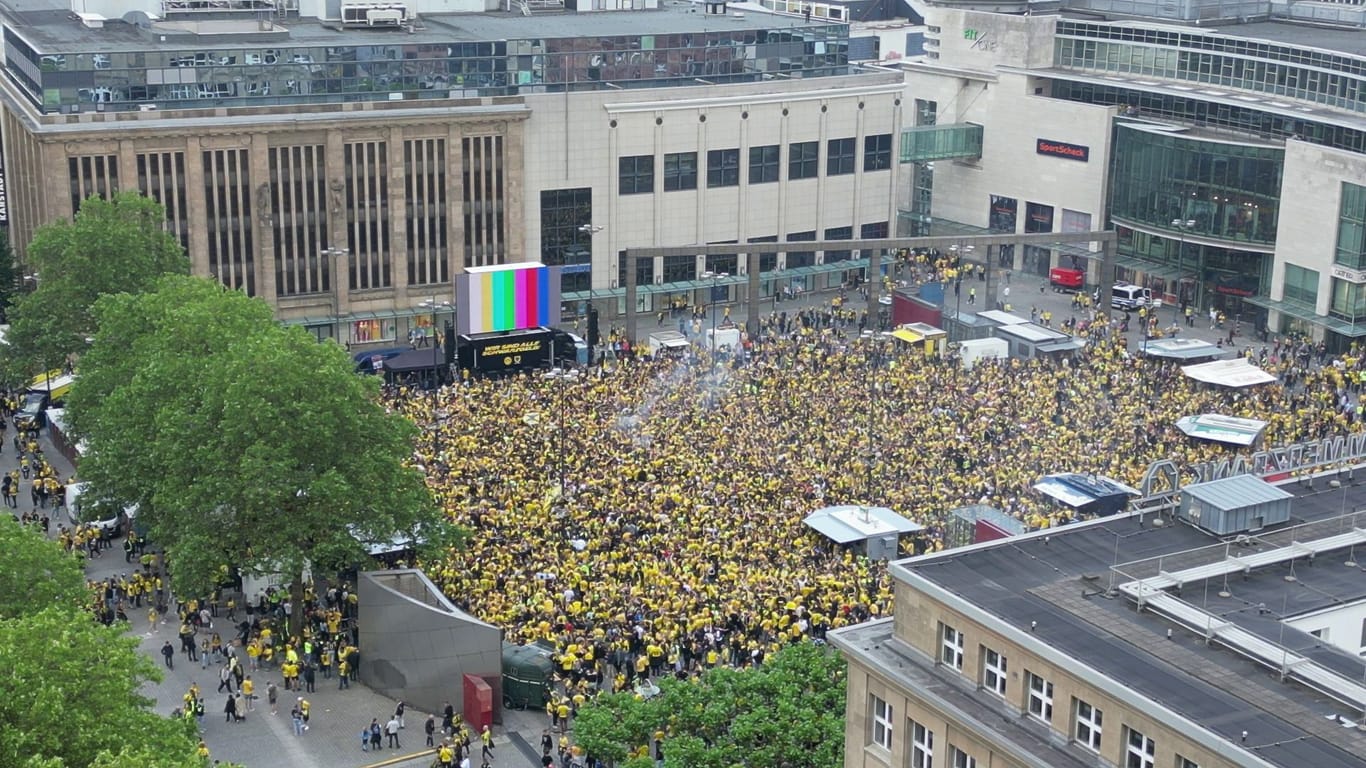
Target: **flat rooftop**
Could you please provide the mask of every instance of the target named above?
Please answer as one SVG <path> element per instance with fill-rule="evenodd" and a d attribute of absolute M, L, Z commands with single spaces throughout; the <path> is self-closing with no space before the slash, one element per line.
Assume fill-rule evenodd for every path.
<path fill-rule="evenodd" d="M 1165 517 L 1165 525 L 1153 526 L 1153 515 L 1105 518 L 974 547 L 901 560 L 891 568 L 900 581 L 926 580 L 1022 631 L 1031 633 L 1054 648 L 1270 762 L 1290 768 L 1360 768 L 1366 749 L 1366 730 L 1342 727 L 1333 717 L 1359 722 L 1363 712 L 1306 686 L 1280 680 L 1278 673 L 1151 611 L 1138 612 L 1135 602 L 1113 588 L 1122 584 L 1193 566 L 1278 550 L 1289 543 L 1291 526 L 1316 525 L 1295 529 L 1297 541 L 1353 530 L 1343 512 L 1366 508 L 1366 484 L 1331 490 L 1321 478 L 1315 491 L 1295 485 L 1282 486 L 1293 495 L 1290 523 L 1267 528 L 1237 543 Z M 1247 573 L 1184 583 L 1180 599 L 1267 643 L 1275 644 L 1349 680 L 1361 682 L 1366 674 L 1364 660 L 1281 623 L 1280 619 L 1366 598 L 1366 578 L 1361 567 L 1346 566 L 1352 551 L 1345 548 L 1319 553 L 1311 563 L 1302 559 L 1260 567 Z M 1355 521 L 1356 528 L 1366 524 L 1365 511 Z"/>
<path fill-rule="evenodd" d="M 310 46 L 408 46 L 470 42 L 608 37 L 810 28 L 829 28 L 843 23 L 817 19 L 807 23 L 802 17 L 749 12 L 739 15 L 704 14 L 702 6 L 686 0 L 662 0 L 659 10 L 590 12 L 537 12 L 528 17 L 519 13 L 421 14 L 415 33 L 394 29 L 342 28 L 339 22 L 295 16 L 275 23 L 276 31 L 263 34 L 249 31 L 228 35 L 212 35 L 199 42 L 179 35 L 162 43 L 152 31 L 112 19 L 96 30 L 85 26 L 71 14 L 66 3 L 49 0 L 0 0 L 0 11 L 8 25 L 42 53 L 89 53 L 122 51 L 182 49 L 211 46 L 215 49 Z M 288 33 L 287 39 L 281 39 L 280 29 Z"/>
<path fill-rule="evenodd" d="M 1214 31 L 1231 36 L 1263 40 L 1297 47 L 1312 48 L 1357 56 L 1366 56 L 1366 31 L 1353 28 L 1274 21 L 1264 21 L 1237 25 L 1216 27 Z"/>

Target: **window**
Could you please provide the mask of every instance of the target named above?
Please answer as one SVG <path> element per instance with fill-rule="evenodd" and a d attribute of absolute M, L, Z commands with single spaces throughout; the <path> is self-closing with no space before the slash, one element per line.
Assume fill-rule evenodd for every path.
<path fill-rule="evenodd" d="M 1176 758 L 1176 768 L 1200 768 L 1198 764 L 1194 761 L 1184 757 L 1178 754 Z"/>
<path fill-rule="evenodd" d="M 664 191 L 672 191 L 693 190 L 697 189 L 697 154 L 692 152 L 666 154 L 664 160 Z"/>
<path fill-rule="evenodd" d="M 663 270 L 662 275 L 664 283 L 670 283 L 694 280 L 696 276 L 696 256 L 689 254 L 682 255 L 667 255 L 663 257 Z"/>
<path fill-rule="evenodd" d="M 853 137 L 844 139 L 833 139 L 828 141 L 827 166 L 827 176 L 851 174 L 855 172 L 855 145 L 856 141 Z"/>
<path fill-rule="evenodd" d="M 819 142 L 811 142 L 789 143 L 788 176 L 790 180 L 814 178 L 818 175 Z"/>
<path fill-rule="evenodd" d="M 786 255 L 785 265 L 787 269 L 813 266 L 815 262 L 815 251 L 789 251 Z M 816 237 L 816 232 L 812 230 L 803 232 L 791 233 L 786 237 L 788 242 L 814 241 Z"/>
<path fill-rule="evenodd" d="M 780 160 L 780 145 L 768 145 L 767 146 L 751 147 L 749 151 L 749 184 L 778 182 L 779 178 Z"/>
<path fill-rule="evenodd" d="M 619 157 L 619 193 L 623 195 L 638 194 L 651 194 L 654 190 L 654 155 L 649 155 Z"/>
<path fill-rule="evenodd" d="M 893 708 L 889 703 L 874 695 L 870 695 L 872 718 L 871 743 L 890 750 L 892 742 L 892 730 Z"/>
<path fill-rule="evenodd" d="M 889 226 L 887 221 L 861 225 L 860 234 L 861 239 L 885 239 L 889 237 Z"/>
<path fill-rule="evenodd" d="M 712 150 L 708 152 L 707 179 L 708 188 L 739 186 L 739 149 L 724 149 L 722 150 Z"/>
<path fill-rule="evenodd" d="M 1366 268 L 1366 187 L 1343 181 L 1340 206 L 1339 226 L 1335 259 L 1337 263 L 1356 269 Z"/>
<path fill-rule="evenodd" d="M 1102 726 L 1103 718 L 1102 711 L 1082 700 L 1075 699 L 1075 724 L 1074 739 L 1083 746 L 1093 751 L 1099 751 L 1101 747 Z"/>
<path fill-rule="evenodd" d="M 1007 679 L 1007 659 L 995 650 L 984 648 L 983 685 L 986 689 L 990 690 L 999 695 L 1004 695 L 1006 691 Z"/>
<path fill-rule="evenodd" d="M 1303 305 L 1311 308 L 1316 306 L 1319 277 L 1318 271 L 1303 268 L 1293 264 L 1285 263 L 1284 279 L 1283 300 L 1290 303 Z"/>
<path fill-rule="evenodd" d="M 934 751 L 934 733 L 923 725 L 913 721 L 910 723 L 911 739 L 909 756 L 910 760 L 910 768 L 931 768 Z"/>
<path fill-rule="evenodd" d="M 852 239 L 852 227 L 847 227 L 827 228 L 824 234 L 826 240 L 848 240 Z M 824 263 L 833 263 L 838 261 L 849 260 L 852 252 L 849 250 L 827 250 L 825 253 Z"/>
<path fill-rule="evenodd" d="M 892 144 L 892 134 L 879 134 L 865 137 L 863 160 L 863 168 L 865 172 L 884 170 L 891 168 Z"/>
<path fill-rule="evenodd" d="M 1051 723 L 1053 711 L 1053 687 L 1052 683 L 1035 674 L 1026 672 L 1026 678 L 1028 682 L 1028 704 L 1027 708 L 1030 714 L 1046 723 Z"/>
<path fill-rule="evenodd" d="M 1154 768 L 1155 762 L 1155 742 L 1140 732 L 1128 727 L 1126 739 L 1125 760 L 1124 764 L 1125 768 Z"/>
<path fill-rule="evenodd" d="M 962 671 L 964 637 L 962 633 L 945 624 L 941 624 L 941 636 L 942 640 L 940 662 L 957 670 Z"/>
<path fill-rule="evenodd" d="M 952 768 L 976 768 L 976 760 L 965 752 L 955 746 L 950 746 L 950 764 Z"/>

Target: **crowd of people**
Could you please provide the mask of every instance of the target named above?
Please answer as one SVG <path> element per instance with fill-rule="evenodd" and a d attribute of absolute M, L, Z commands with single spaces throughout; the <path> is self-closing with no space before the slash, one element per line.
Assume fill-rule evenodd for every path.
<path fill-rule="evenodd" d="M 565 686 L 550 707 L 552 719 L 596 690 L 633 688 L 659 674 L 689 674 L 711 666 L 755 664 L 781 645 L 888 612 L 892 589 L 885 569 L 803 527 L 803 517 L 822 506 L 847 503 L 886 506 L 926 527 L 918 537 L 904 542 L 906 553 L 944 547 L 950 511 L 963 505 L 988 504 L 1036 528 L 1066 523 L 1071 512 L 1031 489 L 1043 475 L 1055 472 L 1098 473 L 1135 485 L 1151 461 L 1166 457 L 1184 465 L 1216 458 L 1231 448 L 1188 438 L 1174 426 L 1181 416 L 1210 412 L 1265 420 L 1268 446 L 1361 429 L 1352 389 L 1364 360 L 1352 354 L 1321 366 L 1297 346 L 1261 351 L 1262 362 L 1286 383 L 1241 390 L 1216 389 L 1184 377 L 1177 366 L 1135 358 L 1110 334 L 1094 333 L 1085 352 L 1069 362 L 1007 360 L 965 369 L 952 359 L 926 357 L 903 345 L 860 337 L 852 322 L 775 315 L 765 320 L 763 334 L 716 372 L 708 361 L 638 358 L 569 378 L 530 374 L 501 379 L 476 379 L 442 390 L 438 399 L 403 391 L 391 393 L 389 404 L 429 431 L 417 448 L 438 504 L 472 534 L 466 548 L 421 566 L 455 602 L 506 631 L 509 641 L 552 643 Z"/>

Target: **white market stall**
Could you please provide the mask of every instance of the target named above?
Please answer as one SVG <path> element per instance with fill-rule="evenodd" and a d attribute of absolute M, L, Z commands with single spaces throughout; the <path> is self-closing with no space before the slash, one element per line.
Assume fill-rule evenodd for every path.
<path fill-rule="evenodd" d="M 1252 364 L 1247 358 L 1239 357 L 1228 360 L 1220 360 L 1194 365 L 1183 366 L 1181 370 L 1185 375 L 1198 381 L 1218 386 L 1233 388 L 1239 388 L 1277 382 L 1275 376 Z"/>
<path fill-rule="evenodd" d="M 1177 420 L 1176 425 L 1182 432 L 1190 437 L 1246 447 L 1253 445 L 1259 440 L 1268 423 L 1264 421 L 1216 414 L 1203 414 L 1194 416 L 1187 416 Z"/>

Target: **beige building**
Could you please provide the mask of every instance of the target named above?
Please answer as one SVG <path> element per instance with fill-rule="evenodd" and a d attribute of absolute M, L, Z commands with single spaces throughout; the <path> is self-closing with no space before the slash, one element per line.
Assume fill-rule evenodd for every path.
<path fill-rule="evenodd" d="M 895 617 L 835 631 L 829 638 L 849 659 L 845 768 L 1051 768 L 1115 766 L 1126 768 L 1359 767 L 1366 752 L 1366 690 L 1362 658 L 1325 641 L 1330 626 L 1344 626 L 1325 615 L 1366 600 L 1353 550 L 1366 536 L 1334 492 L 1332 502 L 1301 494 L 1292 501 L 1295 526 L 1276 526 L 1224 539 L 1169 517 L 1117 516 L 905 560 L 891 565 L 895 580 Z M 1355 649 L 1356 637 L 1339 640 Z"/>
<path fill-rule="evenodd" d="M 465 268 L 530 261 L 562 266 L 565 304 L 594 299 L 611 315 L 625 299 L 618 255 L 625 248 L 698 243 L 886 237 L 892 218 L 903 75 L 849 64 L 847 27 L 842 21 L 728 11 L 723 5 L 667 2 L 564 4 L 535 0 L 523 10 L 490 0 L 399 0 L 384 4 L 311 0 L 131 0 L 0 0 L 6 77 L 0 78 L 0 127 L 4 148 L 6 225 L 20 257 L 38 225 L 72 216 L 85 198 L 133 188 L 160 200 L 197 273 L 271 302 L 282 319 L 352 344 L 391 344 L 431 325 L 422 301 L 453 299 L 453 278 Z M 690 297 L 705 270 L 741 274 L 744 260 L 663 259 L 642 273 L 642 308 L 672 296 L 668 282 Z M 765 259 L 767 272 L 789 263 L 812 267 L 796 279 L 842 281 L 848 252 L 811 253 Z"/>

